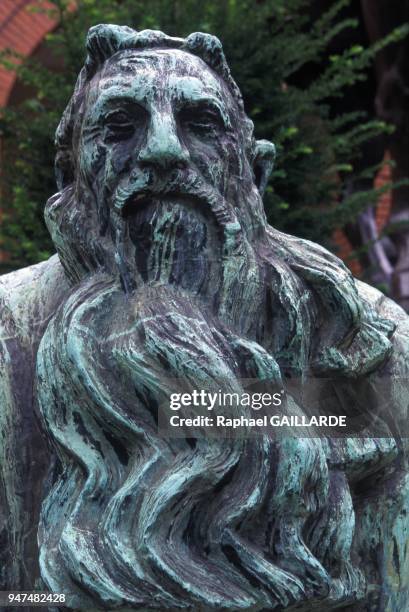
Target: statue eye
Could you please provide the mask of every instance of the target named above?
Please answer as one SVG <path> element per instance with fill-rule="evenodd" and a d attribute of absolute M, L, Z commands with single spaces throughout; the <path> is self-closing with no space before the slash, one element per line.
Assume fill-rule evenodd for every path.
<path fill-rule="evenodd" d="M 222 121 L 218 112 L 210 108 L 199 108 L 186 108 L 181 110 L 179 117 L 181 124 L 191 131 L 201 136 L 210 136 L 214 135 L 216 131 L 222 127 Z"/>
<path fill-rule="evenodd" d="M 121 111 L 116 111 L 109 113 L 107 117 L 105 118 L 107 119 L 109 123 L 114 123 L 121 124 L 129 122 L 130 119 L 128 113 Z"/>
<path fill-rule="evenodd" d="M 123 110 L 116 110 L 107 114 L 104 119 L 105 135 L 106 139 L 111 140 L 120 140 L 128 138 L 134 133 L 136 127 L 140 120 L 138 113 L 134 116 Z"/>

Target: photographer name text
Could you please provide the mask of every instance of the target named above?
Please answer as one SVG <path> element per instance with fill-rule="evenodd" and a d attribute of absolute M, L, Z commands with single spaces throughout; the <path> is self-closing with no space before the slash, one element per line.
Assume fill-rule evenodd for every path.
<path fill-rule="evenodd" d="M 172 427 L 198 427 L 203 428 L 210 427 L 241 428 L 264 427 L 347 427 L 345 415 L 336 416 L 332 415 L 327 416 L 323 415 L 316 416 L 294 415 L 275 415 L 268 416 L 266 415 L 258 418 L 251 418 L 242 416 L 238 417 L 228 417 L 221 415 L 213 417 L 199 415 L 191 418 L 180 417 L 179 415 L 173 415 L 169 418 L 169 422 Z"/>

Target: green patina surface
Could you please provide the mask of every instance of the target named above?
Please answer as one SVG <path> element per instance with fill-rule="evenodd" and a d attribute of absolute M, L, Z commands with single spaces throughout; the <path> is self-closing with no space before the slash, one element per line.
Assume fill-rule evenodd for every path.
<path fill-rule="evenodd" d="M 56 134 L 58 192 L 46 205 L 46 220 L 59 255 L 46 263 L 0 278 L 0 491 L 0 589 L 42 588 L 70 594 L 70 605 L 77 610 L 246 610 L 404 612 L 409 606 L 409 488 L 407 459 L 409 319 L 402 310 L 375 290 L 354 280 L 340 260 L 315 244 L 278 232 L 267 225 L 261 200 L 276 153 L 273 144 L 255 140 L 238 88 L 231 76 L 218 39 L 198 32 L 184 39 L 112 25 L 91 28 L 87 43 L 88 57 Z M 168 437 L 158 433 L 158 407 L 168 398 L 175 380 L 186 388 L 206 388 L 241 393 L 245 379 L 256 381 L 265 389 L 288 389 L 291 381 L 321 376 L 333 380 L 333 409 L 367 419 L 360 437 L 241 436 L 228 438 Z M 308 414 L 309 406 L 295 392 L 288 400 L 296 414 Z M 382 389 L 390 409 L 379 412 L 379 400 L 370 388 Z M 337 384 L 348 385 L 348 399 L 337 396 Z"/>

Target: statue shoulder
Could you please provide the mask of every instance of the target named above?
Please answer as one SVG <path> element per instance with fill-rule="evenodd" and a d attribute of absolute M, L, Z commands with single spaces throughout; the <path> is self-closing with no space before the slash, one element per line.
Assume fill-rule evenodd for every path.
<path fill-rule="evenodd" d="M 394 323 L 396 327 L 391 339 L 393 347 L 393 352 L 387 366 L 388 372 L 392 374 L 405 377 L 409 375 L 409 315 L 395 302 L 386 296 L 380 291 L 369 285 L 356 279 L 356 285 L 360 296 L 363 302 L 376 312 L 380 318 L 388 320 Z"/>
<path fill-rule="evenodd" d="M 0 342 L 4 335 L 9 336 L 13 327 L 21 340 L 34 341 L 37 336 L 41 334 L 50 317 L 62 299 L 69 289 L 68 281 L 65 276 L 64 271 L 57 255 L 55 255 L 46 261 L 0 276 Z"/>
<path fill-rule="evenodd" d="M 69 288 L 59 258 L 55 256 L 46 261 L 0 277 L 0 430 L 3 434 L 0 438 L 0 533 L 5 535 L 4 546 L 0 547 L 0 590 L 18 589 L 21 584 L 19 563 L 32 554 L 33 543 L 32 512 L 28 490 L 40 487 L 45 471 L 44 458 L 46 454 L 42 435 L 37 424 L 33 394 L 33 383 L 36 349 L 50 318 Z"/>

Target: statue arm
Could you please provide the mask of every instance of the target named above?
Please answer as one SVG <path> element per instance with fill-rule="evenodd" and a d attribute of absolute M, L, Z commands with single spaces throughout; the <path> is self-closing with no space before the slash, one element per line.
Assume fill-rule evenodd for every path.
<path fill-rule="evenodd" d="M 37 347 L 49 319 L 67 286 L 57 256 L 45 262 L 0 277 L 0 590 L 10 590 L 33 589 L 36 576 L 28 568 L 32 567 L 32 561 L 37 555 L 37 517 L 41 500 L 41 489 L 47 465 L 47 454 L 44 440 L 35 413 L 33 382 Z"/>
<path fill-rule="evenodd" d="M 399 442 L 401 453 L 395 464 L 395 470 L 389 473 L 389 477 L 378 483 L 376 495 L 369 496 L 365 514 L 358 518 L 363 524 L 359 533 L 371 535 L 368 541 L 374 555 L 378 557 L 381 584 L 380 607 L 387 612 L 406 609 L 409 598 L 409 551 L 408 547 L 409 533 L 408 521 L 409 511 L 409 468 L 408 464 L 409 446 L 409 385 L 409 317 L 405 311 L 393 301 L 385 296 L 379 291 L 357 280 L 358 290 L 363 300 L 375 309 L 380 317 L 393 321 L 396 325 L 396 329 L 391 339 L 393 346 L 392 355 L 380 372 L 380 376 L 390 376 L 394 378 L 393 391 L 391 402 L 391 410 L 403 435 Z"/>
<path fill-rule="evenodd" d="M 10 311 L 4 289 L 0 290 L 0 430 L 2 434 L 0 438 L 0 538 L 2 545 L 0 549 L 0 590 L 10 590 L 18 587 L 21 583 L 21 564 L 17 560 L 23 558 L 22 541 L 20 534 L 20 529 L 24 522 L 24 512 L 23 501 L 24 497 L 23 464 L 23 457 L 17 450 L 19 446 L 19 433 L 22 429 L 22 416 L 18 409 L 18 385 L 22 382 L 17 373 L 17 381 L 13 380 L 21 354 L 21 347 L 15 321 Z"/>

